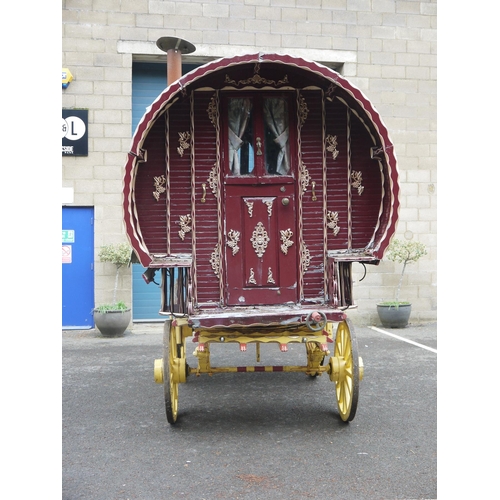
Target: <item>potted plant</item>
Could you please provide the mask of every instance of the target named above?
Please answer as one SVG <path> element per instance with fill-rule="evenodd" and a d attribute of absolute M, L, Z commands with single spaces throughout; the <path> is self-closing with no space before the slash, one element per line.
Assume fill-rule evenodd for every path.
<path fill-rule="evenodd" d="M 119 272 L 121 267 L 130 263 L 131 250 L 127 243 L 112 245 L 105 245 L 100 248 L 98 255 L 101 262 L 108 262 L 114 264 L 116 269 L 112 303 L 103 304 L 93 309 L 94 321 L 96 326 L 103 336 L 108 337 L 115 337 L 123 335 L 131 320 L 131 309 L 122 301 L 117 302 L 117 295 Z"/>
<path fill-rule="evenodd" d="M 400 301 L 400 293 L 404 275 L 407 265 L 416 262 L 423 256 L 427 254 L 427 250 L 424 244 L 414 241 L 403 241 L 395 238 L 390 244 L 386 255 L 387 259 L 397 263 L 402 263 L 403 265 L 398 284 L 396 288 L 395 301 L 388 301 L 377 304 L 377 311 L 381 322 L 384 327 L 395 328 L 402 328 L 407 326 L 411 312 L 411 302 Z"/>

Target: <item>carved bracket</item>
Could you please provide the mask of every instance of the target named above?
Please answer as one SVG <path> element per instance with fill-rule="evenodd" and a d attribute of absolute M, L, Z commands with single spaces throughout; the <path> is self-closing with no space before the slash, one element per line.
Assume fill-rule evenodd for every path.
<path fill-rule="evenodd" d="M 273 202 L 273 200 L 262 200 L 262 201 L 267 207 L 267 212 L 270 218 L 272 216 Z"/>

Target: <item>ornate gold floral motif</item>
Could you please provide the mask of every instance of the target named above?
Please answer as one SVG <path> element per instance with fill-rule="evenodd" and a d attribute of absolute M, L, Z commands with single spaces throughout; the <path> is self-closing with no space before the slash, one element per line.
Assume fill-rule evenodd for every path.
<path fill-rule="evenodd" d="M 251 219 L 253 216 L 253 210 L 254 202 L 250 202 L 245 200 L 245 204 L 246 204 L 249 216 Z"/>
<path fill-rule="evenodd" d="M 364 190 L 364 186 L 362 186 L 362 173 L 359 171 L 352 171 L 351 176 L 351 181 L 352 179 L 351 185 L 358 190 L 358 195 L 362 194 Z"/>
<path fill-rule="evenodd" d="M 298 109 L 299 121 L 300 127 L 302 127 L 306 120 L 309 112 L 306 101 L 305 100 L 302 96 L 299 96 Z"/>
<path fill-rule="evenodd" d="M 227 241 L 227 245 L 232 249 L 232 252 L 233 256 L 237 254 L 239 250 L 239 246 L 236 244 L 239 242 L 240 238 L 240 232 L 239 232 L 235 230 L 230 230 L 228 234 L 229 241 Z"/>
<path fill-rule="evenodd" d="M 288 248 L 292 246 L 294 242 L 290 240 L 293 235 L 293 233 L 290 228 L 285 230 L 280 230 L 280 238 L 282 242 L 281 246 L 280 247 L 283 254 L 287 255 L 288 251 Z"/>
<path fill-rule="evenodd" d="M 164 187 L 166 183 L 166 179 L 165 175 L 160 175 L 162 176 L 154 177 L 154 184 L 155 190 L 153 193 L 154 198 L 158 201 L 159 201 L 160 195 L 166 191 L 165 187 Z"/>
<path fill-rule="evenodd" d="M 305 192 L 306 191 L 310 181 L 310 176 L 305 164 L 301 161 L 300 168 L 300 180 L 303 192 Z"/>
<path fill-rule="evenodd" d="M 310 252 L 309 250 L 304 243 L 300 246 L 302 246 L 301 251 L 301 265 L 302 273 L 306 272 L 310 264 L 311 257 L 310 256 Z"/>
<path fill-rule="evenodd" d="M 326 146 L 327 151 L 331 153 L 332 155 L 333 160 L 336 160 L 337 156 L 338 156 L 339 152 L 337 149 L 338 142 L 337 141 L 337 135 L 333 136 L 329 133 L 326 137 L 327 148 Z"/>
<path fill-rule="evenodd" d="M 210 172 L 209 176 L 207 180 L 213 194 L 216 195 L 217 191 L 218 182 L 217 181 L 217 163 L 215 163 Z"/>
<path fill-rule="evenodd" d="M 260 221 L 255 228 L 253 232 L 252 237 L 250 240 L 255 251 L 258 257 L 262 257 L 265 251 L 270 240 L 264 226 Z"/>
<path fill-rule="evenodd" d="M 255 279 L 254 271 L 253 268 L 250 268 L 250 275 L 248 281 L 249 283 L 254 284 L 256 285 L 257 283 Z"/>
<path fill-rule="evenodd" d="M 207 109 L 207 113 L 211 122 L 214 127 L 217 125 L 218 109 L 216 96 L 214 95 L 211 99 Z"/>
<path fill-rule="evenodd" d="M 338 225 L 338 212 L 328 211 L 327 215 L 328 221 L 327 226 L 328 228 L 333 230 L 333 233 L 335 237 L 339 232 L 340 228 Z"/>
<path fill-rule="evenodd" d="M 182 157 L 184 155 L 184 151 L 190 147 L 189 141 L 191 137 L 190 133 L 191 132 L 188 131 L 184 132 L 180 132 L 178 133 L 179 137 L 179 146 L 177 149 L 178 154 Z"/>
<path fill-rule="evenodd" d="M 267 206 L 267 211 L 270 218 L 272 216 L 273 202 L 272 200 L 262 200 L 265 205 Z"/>
<path fill-rule="evenodd" d="M 226 75 L 225 79 L 225 83 L 230 84 L 236 87 L 244 85 L 264 85 L 262 84 L 271 85 L 277 87 L 284 85 L 288 83 L 288 78 L 286 74 L 283 79 L 278 81 L 265 79 L 258 74 L 260 70 L 260 63 L 256 63 L 254 69 L 254 75 L 246 80 L 240 80 L 237 82 Z"/>
<path fill-rule="evenodd" d="M 271 267 L 269 267 L 268 270 L 268 276 L 267 283 L 275 284 L 275 280 L 274 280 Z"/>
<path fill-rule="evenodd" d="M 190 214 L 188 214 L 184 216 L 180 216 L 180 219 L 178 223 L 179 224 L 181 228 L 179 232 L 178 233 L 181 240 L 184 240 L 186 234 L 192 230 L 191 226 L 190 225 L 192 220 Z"/>
<path fill-rule="evenodd" d="M 220 255 L 218 247 L 218 245 L 216 245 L 213 252 L 211 253 L 210 262 L 210 263 L 215 275 L 219 278 L 220 278 L 220 268 L 221 262 Z"/>

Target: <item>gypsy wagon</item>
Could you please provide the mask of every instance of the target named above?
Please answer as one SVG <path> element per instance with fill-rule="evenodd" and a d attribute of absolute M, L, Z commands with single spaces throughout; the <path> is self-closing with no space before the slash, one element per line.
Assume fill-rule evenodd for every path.
<path fill-rule="evenodd" d="M 255 372 L 301 372 L 310 377 L 326 374 L 334 384 L 340 418 L 347 423 L 355 417 L 363 368 L 348 310 L 354 307 L 352 263 L 378 264 L 395 230 L 399 209 L 397 165 L 393 147 L 381 118 L 365 96 L 337 72 L 321 64 L 286 55 L 260 53 L 218 59 L 182 75 L 169 76 L 169 84 L 146 111 L 135 132 L 125 168 L 123 208 L 126 231 L 137 258 L 146 269 L 143 277 L 148 283 L 161 274 L 162 300 L 160 314 L 165 315 L 163 357 L 154 361 L 154 380 L 163 385 L 168 423 L 177 422 L 180 386 L 192 375 Z M 274 343 L 285 353 L 290 343 L 304 343 L 303 366 L 211 366 L 210 351 L 219 344 L 231 342 L 242 351 L 254 343 L 258 362 L 260 344 Z M 195 49 L 185 40 L 166 38 L 156 42 L 166 52 L 169 70 L 174 69 L 181 54 Z M 188 366 L 186 354 L 188 338 L 193 342 L 197 366 Z"/>

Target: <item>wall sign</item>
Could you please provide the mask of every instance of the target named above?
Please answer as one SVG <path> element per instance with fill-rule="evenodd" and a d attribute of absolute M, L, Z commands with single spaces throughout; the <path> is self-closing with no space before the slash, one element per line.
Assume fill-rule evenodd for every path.
<path fill-rule="evenodd" d="M 62 109 L 62 156 L 88 156 L 88 110 Z"/>

